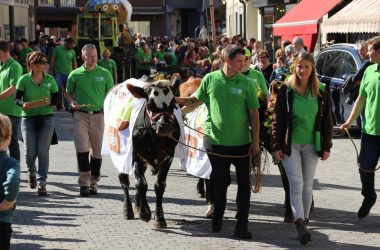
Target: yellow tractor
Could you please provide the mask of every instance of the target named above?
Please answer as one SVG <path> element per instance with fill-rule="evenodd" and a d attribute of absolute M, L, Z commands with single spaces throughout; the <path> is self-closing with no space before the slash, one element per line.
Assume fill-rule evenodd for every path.
<path fill-rule="evenodd" d="M 128 27 L 128 23 L 130 20 L 132 13 L 132 5 L 126 0 L 89 0 L 77 16 L 77 24 L 76 41 L 79 51 L 85 44 L 90 43 L 94 44 L 98 51 L 98 56 L 102 55 L 103 51 L 106 49 L 110 50 L 112 54 L 112 58 L 116 61 L 118 69 L 119 79 L 124 79 L 130 75 L 130 60 L 134 52 L 133 42 Z"/>

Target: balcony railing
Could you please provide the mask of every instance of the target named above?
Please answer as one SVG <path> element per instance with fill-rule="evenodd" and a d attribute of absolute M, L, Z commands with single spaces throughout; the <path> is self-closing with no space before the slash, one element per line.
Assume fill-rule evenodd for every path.
<path fill-rule="evenodd" d="M 63 7 L 72 7 L 76 6 L 76 0 L 60 0 L 60 6 Z"/>
<path fill-rule="evenodd" d="M 53 0 L 38 0 L 38 6 L 51 7 L 55 7 L 55 1 Z"/>

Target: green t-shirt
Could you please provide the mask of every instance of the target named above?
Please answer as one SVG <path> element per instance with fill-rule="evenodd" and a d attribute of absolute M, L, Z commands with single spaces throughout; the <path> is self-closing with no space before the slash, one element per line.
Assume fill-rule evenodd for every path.
<path fill-rule="evenodd" d="M 143 49 L 139 48 L 136 52 L 136 57 L 137 69 L 146 70 L 150 70 L 150 63 L 151 62 L 152 58 L 152 54 L 151 53 L 145 54 L 147 53 L 144 53 Z M 142 64 L 143 61 L 148 62 L 149 62 L 149 63 Z"/>
<path fill-rule="evenodd" d="M 155 52 L 153 56 L 157 58 L 161 61 L 165 61 L 165 53 L 162 51 L 159 51 Z"/>
<path fill-rule="evenodd" d="M 103 107 L 104 100 L 108 91 L 112 88 L 114 84 L 110 72 L 102 67 L 96 66 L 91 72 L 87 71 L 83 65 L 70 73 L 67 84 L 66 90 L 68 94 L 74 95 L 74 99 L 77 104 L 88 104 L 92 106 L 84 107 L 80 108 L 81 110 L 88 111 L 100 111 Z"/>
<path fill-rule="evenodd" d="M 259 105 L 256 93 L 256 87 L 252 84 L 248 84 L 251 80 L 240 73 L 228 79 L 222 70 L 218 70 L 207 74 L 203 79 L 199 88 L 195 93 L 195 97 L 206 104 L 209 112 L 210 120 L 210 131 L 209 135 L 211 144 L 229 146 L 237 146 L 247 144 L 252 141 L 250 130 L 250 124 L 249 109 L 258 109 Z"/>
<path fill-rule="evenodd" d="M 98 65 L 106 69 L 111 73 L 112 77 L 114 77 L 114 73 L 117 71 L 117 67 L 115 61 L 112 59 L 110 57 L 108 61 L 107 61 L 102 58 L 98 61 Z M 115 81 L 117 79 L 113 79 L 115 83 Z"/>
<path fill-rule="evenodd" d="M 378 136 L 380 135 L 380 65 L 376 63 L 369 66 L 366 70 L 361 81 L 359 95 L 366 97 L 365 112 L 365 117 L 363 126 L 362 131 L 366 134 Z"/>
<path fill-rule="evenodd" d="M 68 75 L 73 69 L 72 64 L 75 59 L 76 61 L 76 54 L 74 50 L 72 49 L 68 50 L 63 46 L 65 45 L 61 45 L 54 48 L 52 57 L 55 58 L 55 72 L 59 72 L 59 73 Z"/>
<path fill-rule="evenodd" d="M 266 97 L 268 94 L 268 89 L 265 78 L 261 72 L 253 69 L 248 70 L 248 74 L 246 76 L 251 79 L 253 79 L 253 81 L 258 92 L 258 96 L 259 96 L 259 92 L 263 97 Z"/>
<path fill-rule="evenodd" d="M 317 118 L 318 108 L 318 102 L 317 97 L 312 96 L 309 88 L 304 97 L 299 94 L 294 90 L 293 108 L 292 106 L 293 117 L 292 118 L 293 122 L 292 139 L 292 143 L 297 144 L 315 144 L 315 123 Z"/>
<path fill-rule="evenodd" d="M 170 59 L 170 62 L 168 64 L 171 66 L 176 66 L 178 65 L 178 61 L 176 56 L 174 52 L 168 52 L 165 54 L 168 54 Z"/>
<path fill-rule="evenodd" d="M 0 66 L 0 93 L 12 86 L 16 87 L 17 83 L 23 72 L 22 66 L 18 62 L 11 57 L 6 63 Z M 14 116 L 21 116 L 22 108 L 14 103 L 15 94 L 14 94 L 4 99 L 0 99 L 0 113 L 7 115 Z"/>
<path fill-rule="evenodd" d="M 47 96 L 51 100 L 51 94 L 58 93 L 58 87 L 54 77 L 48 74 L 44 74 L 44 78 L 40 85 L 38 85 L 33 81 L 31 72 L 22 76 L 19 80 L 16 89 L 24 92 L 23 99 L 24 102 L 30 102 L 40 100 Z M 22 116 L 27 116 L 48 115 L 53 114 L 53 110 L 51 105 L 44 106 L 38 107 L 28 110 L 22 110 Z"/>
<path fill-rule="evenodd" d="M 21 65 L 23 69 L 23 72 L 24 74 L 28 72 L 26 64 L 26 61 L 28 54 L 33 52 L 32 48 L 25 48 L 21 50 L 20 50 L 19 54 L 20 56 L 19 60 L 20 60 Z"/>

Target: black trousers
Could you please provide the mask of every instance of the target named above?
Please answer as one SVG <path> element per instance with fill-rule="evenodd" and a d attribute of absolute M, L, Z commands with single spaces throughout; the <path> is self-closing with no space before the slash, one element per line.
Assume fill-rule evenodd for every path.
<path fill-rule="evenodd" d="M 376 169 L 380 155 L 380 136 L 376 136 L 363 133 L 361 137 L 361 148 L 359 157 L 359 161 L 362 168 L 366 170 L 373 171 Z M 377 195 L 375 189 L 375 172 L 367 172 L 360 170 L 359 171 L 362 184 L 362 194 L 366 199 L 375 201 L 377 199 Z"/>
<path fill-rule="evenodd" d="M 10 244 L 12 229 L 11 230 L 11 225 L 10 223 L 0 222 L 0 250 L 6 250 L 10 249 Z"/>
<path fill-rule="evenodd" d="M 244 222 L 248 221 L 250 202 L 250 190 L 249 167 L 249 157 L 239 158 L 228 158 L 216 156 L 209 154 L 208 155 L 212 168 L 211 180 L 211 185 L 213 185 L 213 197 L 214 205 L 214 217 L 219 218 L 223 217 L 226 206 L 226 199 L 228 186 L 231 184 L 230 167 L 232 163 L 236 169 L 236 178 L 238 187 L 236 199 L 237 209 L 236 217 L 238 221 Z M 245 145 L 239 146 L 231 146 L 211 145 L 211 152 L 226 155 L 238 156 L 247 155 L 249 148 L 249 144 Z"/>

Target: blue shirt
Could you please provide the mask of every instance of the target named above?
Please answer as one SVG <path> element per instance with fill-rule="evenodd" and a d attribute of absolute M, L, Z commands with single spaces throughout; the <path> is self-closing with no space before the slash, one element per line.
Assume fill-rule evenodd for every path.
<path fill-rule="evenodd" d="M 20 166 L 17 160 L 11 158 L 7 155 L 6 151 L 0 151 L 0 203 L 4 200 L 11 202 L 15 201 L 19 191 L 20 173 Z M 0 222 L 8 223 L 12 223 L 12 219 L 14 215 L 15 211 L 15 205 L 12 209 L 4 211 L 0 211 Z"/>

